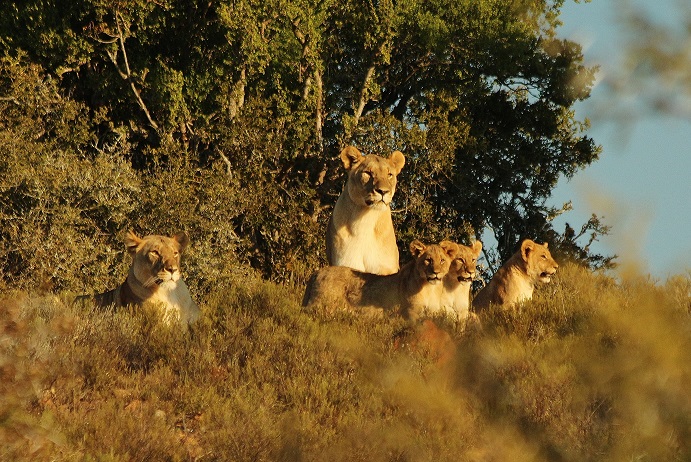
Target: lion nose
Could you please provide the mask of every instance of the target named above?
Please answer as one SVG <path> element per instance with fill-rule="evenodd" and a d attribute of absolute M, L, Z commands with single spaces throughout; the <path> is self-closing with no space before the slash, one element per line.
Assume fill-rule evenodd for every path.
<path fill-rule="evenodd" d="M 390 190 L 389 189 L 385 189 L 375 188 L 375 191 L 381 195 L 383 197 L 387 194 L 388 194 Z"/>
<path fill-rule="evenodd" d="M 171 264 L 166 264 L 164 268 L 165 270 L 166 271 L 172 274 L 176 272 L 178 269 L 177 265 Z"/>

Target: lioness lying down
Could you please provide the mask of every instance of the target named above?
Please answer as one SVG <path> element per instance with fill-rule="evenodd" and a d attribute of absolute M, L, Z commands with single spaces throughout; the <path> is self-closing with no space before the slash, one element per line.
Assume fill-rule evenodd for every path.
<path fill-rule="evenodd" d="M 303 300 L 303 306 L 311 306 L 318 303 L 334 303 L 357 309 L 391 312 L 399 312 L 405 317 L 413 320 L 426 311 L 436 311 L 440 309 L 441 292 L 443 287 L 442 281 L 448 270 L 454 249 L 453 244 L 446 241 L 439 244 L 426 245 L 415 239 L 410 245 L 410 251 L 414 258 L 402 267 L 400 271 L 391 275 L 377 275 L 354 270 L 343 266 L 330 266 L 322 268 L 313 275 L 308 283 Z"/>
<path fill-rule="evenodd" d="M 473 309 L 477 312 L 486 308 L 491 304 L 508 308 L 520 302 L 531 299 L 535 286 L 539 283 L 549 283 L 557 269 L 558 265 L 549 252 L 547 243 L 540 245 L 527 238 L 521 243 L 521 247 L 494 275 L 488 285 L 478 292 L 472 302 Z"/>
<path fill-rule="evenodd" d="M 129 231 L 124 240 L 127 249 L 133 260 L 125 281 L 118 288 L 93 296 L 93 303 L 99 307 L 120 307 L 128 305 L 140 305 L 144 303 L 150 303 L 161 307 L 164 321 L 168 323 L 180 322 L 184 325 L 196 322 L 201 312 L 191 297 L 188 288 L 181 278 L 180 267 L 180 258 L 189 241 L 185 233 L 181 232 L 171 237 L 152 235 L 140 238 L 133 231 Z"/>
<path fill-rule="evenodd" d="M 326 240 L 326 254 L 330 266 L 343 266 L 369 273 L 386 275 L 396 273 L 399 268 L 399 254 L 392 221 L 390 206 L 396 187 L 397 176 L 405 164 L 404 155 L 398 151 L 393 152 L 388 158 L 372 155 L 363 156 L 357 148 L 350 146 L 341 151 L 341 159 L 348 174 L 346 184 L 335 205 L 328 226 Z"/>

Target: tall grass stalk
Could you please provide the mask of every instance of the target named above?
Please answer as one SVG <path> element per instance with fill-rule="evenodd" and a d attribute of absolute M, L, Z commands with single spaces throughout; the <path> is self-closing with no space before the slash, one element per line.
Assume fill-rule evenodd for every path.
<path fill-rule="evenodd" d="M 71 294 L 47 295 L 6 291 L 0 301 L 0 460 L 51 460 L 156 461 L 160 460 L 421 461 L 552 461 L 691 460 L 691 403 L 687 387 L 691 380 L 691 278 L 680 276 L 661 284 L 643 279 L 617 280 L 566 264 L 553 284 L 540 291 L 534 300 L 511 311 L 491 311 L 483 317 L 483 331 L 464 335 L 442 320 L 437 322 L 451 337 L 451 353 L 444 362 L 398 318 L 371 319 L 317 308 L 309 311 L 299 306 L 300 290 L 257 280 L 212 292 L 203 303 L 203 319 L 190 333 L 167 329 L 150 311 L 97 312 L 70 303 Z"/>

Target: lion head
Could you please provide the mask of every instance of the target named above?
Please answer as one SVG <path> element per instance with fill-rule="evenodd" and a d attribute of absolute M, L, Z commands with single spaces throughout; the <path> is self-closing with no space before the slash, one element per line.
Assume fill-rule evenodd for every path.
<path fill-rule="evenodd" d="M 426 245 L 418 240 L 413 240 L 410 245 L 410 251 L 415 259 L 415 269 L 420 279 L 432 284 L 436 284 L 441 283 L 448 270 L 455 251 L 452 243 L 445 241 L 436 246 L 436 244 Z"/>
<path fill-rule="evenodd" d="M 180 258 L 189 241 L 187 235 L 183 232 L 178 233 L 171 237 L 152 235 L 141 238 L 136 235 L 133 231 L 129 231 L 125 239 L 127 249 L 133 260 L 132 269 L 135 277 L 144 287 L 154 288 L 170 281 L 175 282 L 181 278 L 180 266 Z"/>
<path fill-rule="evenodd" d="M 452 261 L 449 268 L 448 276 L 457 282 L 470 282 L 475 278 L 476 272 L 476 267 L 477 259 L 482 249 L 482 243 L 479 241 L 475 241 L 475 243 L 470 247 L 463 245 L 456 244 L 456 250 Z"/>
<path fill-rule="evenodd" d="M 520 252 L 524 267 L 525 272 L 531 280 L 535 282 L 547 283 L 551 282 L 551 278 L 555 273 L 559 265 L 552 257 L 547 243 L 542 244 L 538 244 L 529 239 L 525 239 L 521 244 Z"/>
<path fill-rule="evenodd" d="M 345 168 L 348 172 L 348 180 L 346 186 L 349 197 L 354 203 L 363 207 L 374 208 L 384 208 L 389 206 L 395 192 L 397 177 L 405 163 L 405 156 L 399 151 L 395 151 L 387 158 L 374 155 L 363 156 L 357 148 L 350 146 L 341 151 L 341 159 Z"/>

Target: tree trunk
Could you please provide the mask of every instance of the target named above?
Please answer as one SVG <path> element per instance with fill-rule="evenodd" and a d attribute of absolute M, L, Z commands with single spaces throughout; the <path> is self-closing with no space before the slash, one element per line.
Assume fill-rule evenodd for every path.
<path fill-rule="evenodd" d="M 375 65 L 371 65 L 368 69 L 365 76 L 361 89 L 358 104 L 354 116 L 354 126 L 357 126 L 358 122 L 364 111 L 366 105 L 369 99 L 368 95 L 368 91 L 370 83 L 373 77 L 375 69 Z"/>
<path fill-rule="evenodd" d="M 314 77 L 315 79 L 315 133 L 320 152 L 323 148 L 323 135 L 322 131 L 323 127 L 323 82 L 321 73 L 315 65 Z"/>

